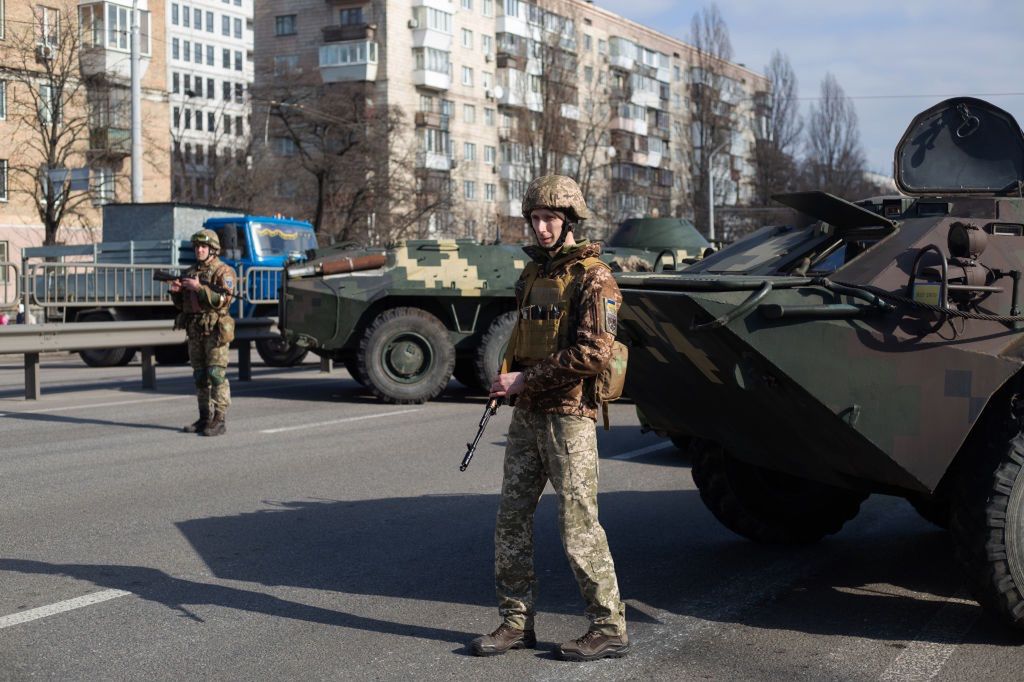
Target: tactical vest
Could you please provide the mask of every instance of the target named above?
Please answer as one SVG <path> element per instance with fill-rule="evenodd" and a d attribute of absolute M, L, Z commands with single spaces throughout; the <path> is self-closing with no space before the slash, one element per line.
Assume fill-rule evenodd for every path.
<path fill-rule="evenodd" d="M 175 323 L 175 328 L 185 329 L 190 336 L 208 336 L 215 333 L 219 335 L 221 343 L 230 343 L 234 338 L 235 327 L 233 318 L 227 312 L 216 309 L 205 309 L 199 299 L 198 292 L 183 291 L 182 310 Z M 234 272 L 227 263 L 219 262 L 214 268 L 194 266 L 186 275 L 196 277 L 202 286 L 212 286 L 215 277 L 226 268 Z"/>
<path fill-rule="evenodd" d="M 609 267 L 597 257 L 588 257 L 572 264 L 560 276 L 547 278 L 540 276 L 540 266 L 534 262 L 528 263 L 523 274 L 525 284 L 522 304 L 518 311 L 517 320 L 500 372 L 508 372 L 513 363 L 528 367 L 569 346 L 571 329 L 568 320 L 568 312 L 577 292 L 574 285 L 581 281 L 586 271 L 593 267 Z M 612 343 L 612 356 L 606 368 L 595 379 L 585 382 L 584 391 L 589 391 L 595 405 L 601 405 L 605 430 L 609 428 L 607 404 L 622 396 L 629 350 L 617 340 Z"/>

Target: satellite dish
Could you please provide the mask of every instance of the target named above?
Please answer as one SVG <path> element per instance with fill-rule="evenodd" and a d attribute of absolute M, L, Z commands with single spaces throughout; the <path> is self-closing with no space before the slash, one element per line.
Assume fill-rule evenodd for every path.
<path fill-rule="evenodd" d="M 616 156 L 617 152 L 616 148 L 610 145 L 607 149 L 607 155 L 609 158 L 613 158 Z"/>
<path fill-rule="evenodd" d="M 495 99 L 500 99 L 503 97 L 504 91 L 500 85 L 496 85 L 492 90 Z"/>

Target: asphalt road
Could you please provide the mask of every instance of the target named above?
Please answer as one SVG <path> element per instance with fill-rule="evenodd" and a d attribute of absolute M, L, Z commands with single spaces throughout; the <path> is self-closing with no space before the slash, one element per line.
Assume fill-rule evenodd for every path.
<path fill-rule="evenodd" d="M 543 497 L 537 520 L 537 569 L 541 578 L 537 649 L 484 660 L 467 655 L 466 642 L 498 624 L 492 585 L 492 532 L 509 409 L 498 411 L 468 472 L 457 466 L 483 409 L 483 400 L 453 385 L 442 400 L 423 406 L 390 406 L 372 399 L 342 371 L 322 375 L 312 363 L 289 371 L 254 367 L 254 382 L 235 382 L 227 436 L 207 439 L 177 432 L 196 413 L 189 369 L 159 367 L 156 391 L 142 391 L 139 367 L 91 370 L 74 358 L 56 356 L 43 358 L 43 400 L 23 401 L 22 368 L 11 357 L 0 361 L 0 680 L 540 679 L 895 680 L 1020 680 L 1024 664 L 1022 640 L 990 621 L 964 592 L 945 533 L 927 524 L 901 499 L 873 496 L 841 533 L 809 548 L 783 549 L 753 545 L 723 529 L 704 509 L 682 454 L 653 434 L 640 435 L 632 405 L 613 405 L 611 432 L 601 432 L 601 510 L 626 600 L 634 651 L 626 659 L 575 665 L 554 659 L 553 646 L 584 633 L 582 604 L 558 541 L 551 495 Z"/>

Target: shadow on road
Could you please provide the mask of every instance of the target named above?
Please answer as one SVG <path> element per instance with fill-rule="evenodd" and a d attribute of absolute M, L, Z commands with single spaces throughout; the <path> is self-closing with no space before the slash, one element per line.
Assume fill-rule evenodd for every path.
<path fill-rule="evenodd" d="M 650 492 L 620 491 L 600 495 L 601 512 L 616 562 L 623 595 L 632 606 L 627 617 L 636 625 L 654 624 L 682 617 L 761 629 L 856 637 L 892 642 L 894 647 L 913 639 L 948 643 L 949 634 L 926 627 L 941 609 L 974 623 L 964 641 L 1018 647 L 1020 641 L 985 616 L 974 622 L 979 606 L 948 601 L 963 585 L 945 533 L 934 530 L 898 507 L 898 501 L 885 499 L 876 504 L 868 520 L 856 519 L 843 533 L 812 547 L 782 548 L 752 544 L 730 534 L 711 518 L 694 490 Z M 269 508 L 236 515 L 179 521 L 178 529 L 218 579 L 438 603 L 493 606 L 492 537 L 497 495 L 427 495 L 357 501 L 313 500 L 266 502 Z M 429 628 L 300 604 L 263 593 L 178 579 L 152 567 L 56 564 L 0 558 L 0 570 L 67 575 L 105 587 L 123 589 L 187 614 L 189 605 L 208 604 L 369 631 L 463 643 L 476 634 L 456 628 Z M 536 570 L 540 580 L 539 622 L 543 628 L 543 613 L 581 614 L 583 606 L 557 537 L 555 499 L 545 494 L 538 509 L 536 528 Z"/>

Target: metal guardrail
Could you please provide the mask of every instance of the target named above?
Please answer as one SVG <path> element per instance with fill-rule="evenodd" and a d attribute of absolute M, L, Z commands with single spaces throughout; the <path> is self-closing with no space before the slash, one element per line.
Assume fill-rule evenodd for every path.
<path fill-rule="evenodd" d="M 165 265 L 79 263 L 68 262 L 64 263 L 30 263 L 25 266 L 25 281 L 29 304 L 34 307 L 90 307 L 98 305 L 135 306 L 173 305 L 165 282 L 153 281 L 153 273 L 158 270 L 167 269 Z"/>
<path fill-rule="evenodd" d="M 184 330 L 173 330 L 173 320 L 149 320 L 145 321 L 74 323 L 52 323 L 32 325 L 11 325 L 0 327 L 0 354 L 24 354 L 25 380 L 25 399 L 30 400 L 40 399 L 40 352 L 75 351 L 114 347 L 139 347 L 142 355 L 142 388 L 155 388 L 155 366 L 153 348 L 157 346 L 184 343 L 186 339 Z M 251 342 L 258 339 L 278 338 L 276 318 L 263 317 L 236 320 L 239 380 L 246 381 L 251 380 Z"/>
<path fill-rule="evenodd" d="M 20 270 L 18 264 L 7 261 L 0 261 L 0 310 L 7 308 L 13 308 L 19 302 L 21 291 L 21 281 Z"/>

